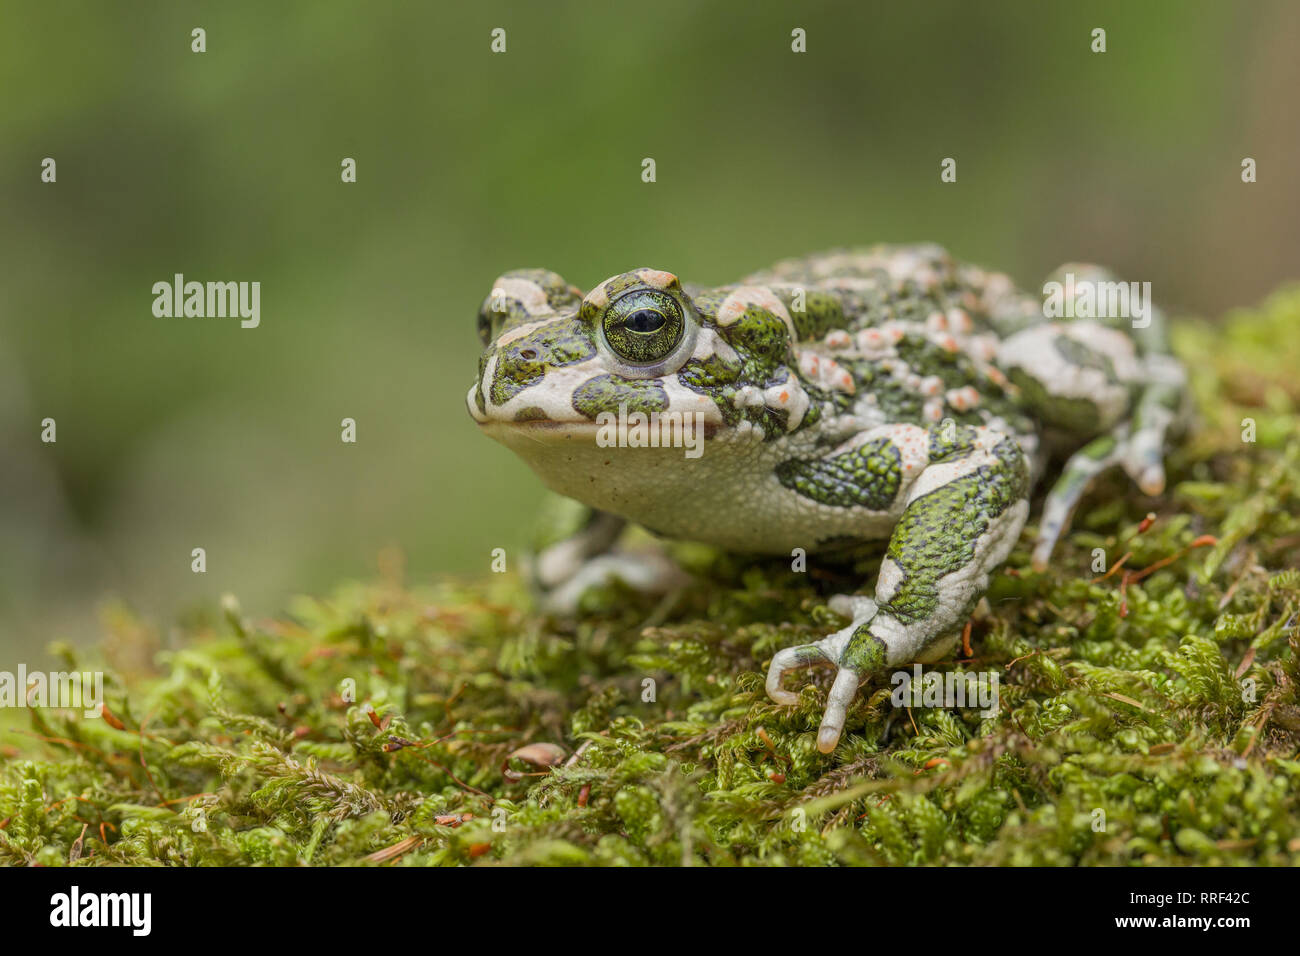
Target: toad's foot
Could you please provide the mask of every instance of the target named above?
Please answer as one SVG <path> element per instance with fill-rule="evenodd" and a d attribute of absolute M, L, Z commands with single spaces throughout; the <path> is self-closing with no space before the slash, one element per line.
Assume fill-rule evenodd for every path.
<path fill-rule="evenodd" d="M 768 670 L 766 689 L 770 698 L 778 704 L 791 705 L 798 703 L 798 694 L 783 687 L 783 678 L 789 672 L 811 665 L 830 665 L 837 667 L 837 674 L 827 701 L 817 740 L 819 750 L 826 754 L 833 750 L 842 734 L 848 709 L 863 678 L 869 676 L 863 668 L 871 668 L 872 662 L 848 653 L 856 634 L 864 630 L 877 613 L 877 604 L 871 598 L 838 596 L 829 603 L 832 609 L 838 611 L 851 610 L 853 621 L 850 625 L 819 641 L 784 649 L 775 655 Z"/>

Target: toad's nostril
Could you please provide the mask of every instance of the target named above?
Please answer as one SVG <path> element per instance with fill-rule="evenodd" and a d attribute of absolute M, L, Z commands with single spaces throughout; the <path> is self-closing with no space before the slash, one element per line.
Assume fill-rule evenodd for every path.
<path fill-rule="evenodd" d="M 538 357 L 538 353 L 535 349 L 529 348 L 525 348 L 519 352 L 520 358 L 526 361 L 535 361 Z"/>

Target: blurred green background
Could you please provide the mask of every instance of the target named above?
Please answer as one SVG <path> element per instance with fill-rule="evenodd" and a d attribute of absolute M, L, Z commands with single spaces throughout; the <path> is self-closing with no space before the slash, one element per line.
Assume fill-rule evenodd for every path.
<path fill-rule="evenodd" d="M 39 2 L 0 4 L 0 665 L 55 638 L 93 639 L 96 604 L 112 594 L 162 623 L 230 590 L 255 614 L 276 611 L 288 595 L 375 573 L 379 553 L 400 548 L 411 579 L 487 571 L 490 549 L 520 544 L 543 489 L 508 452 L 476 433 L 463 404 L 476 367 L 475 309 L 506 268 L 546 265 L 583 287 L 637 265 L 667 268 L 694 282 L 724 282 L 782 257 L 839 244 L 927 239 L 1035 285 L 1059 262 L 1096 259 L 1152 286 L 1172 312 L 1208 315 L 1255 299 L 1300 270 L 1300 129 L 1296 121 L 1300 3 L 975 3 L 554 2 L 542 3 Z M 192 279 L 261 281 L 261 328 L 243 331 L 234 319 L 154 318 L 151 285 L 178 272 Z M 358 444 L 339 442 L 341 418 L 358 420 Z M 1241 184 L 1242 157 L 1259 161 L 1259 183 Z M 340 183 L 341 158 L 357 158 L 358 183 Z M 207 574 L 190 573 L 191 548 L 207 548 Z M 958 183 L 940 183 L 939 162 L 957 158 Z M 57 445 L 38 440 L 43 417 L 57 419 Z M 41 159 L 57 159 L 58 183 L 40 183 Z M 507 53 L 489 52 L 492 28 L 507 29 Z M 1089 52 L 1093 27 L 1107 29 L 1107 53 Z M 194 26 L 207 29 L 207 53 L 189 51 Z M 790 52 L 792 28 L 807 30 L 807 54 Z M 641 159 L 656 159 L 658 182 L 641 183 Z"/>

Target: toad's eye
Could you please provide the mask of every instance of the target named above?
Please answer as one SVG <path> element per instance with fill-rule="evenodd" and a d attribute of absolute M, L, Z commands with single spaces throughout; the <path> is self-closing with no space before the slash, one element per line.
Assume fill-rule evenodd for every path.
<path fill-rule="evenodd" d="M 481 342 L 485 346 L 489 345 L 493 338 L 493 324 L 492 320 L 486 312 L 480 312 L 477 318 L 477 332 Z"/>
<path fill-rule="evenodd" d="M 622 360 L 635 364 L 652 364 L 661 361 L 673 352 L 682 339 L 685 325 L 680 306 L 671 296 L 661 292 L 646 290 L 639 290 L 627 294 L 610 305 L 604 318 L 603 329 L 605 340 L 611 350 Z"/>

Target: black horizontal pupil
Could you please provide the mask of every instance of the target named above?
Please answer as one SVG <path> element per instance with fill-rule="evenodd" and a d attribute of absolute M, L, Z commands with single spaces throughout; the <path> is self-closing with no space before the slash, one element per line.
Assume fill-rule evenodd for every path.
<path fill-rule="evenodd" d="M 653 309 L 643 308 L 635 311 L 628 315 L 624 322 L 624 326 L 627 331 L 635 333 L 653 333 L 663 327 L 666 321 L 664 316 L 659 312 Z"/>

